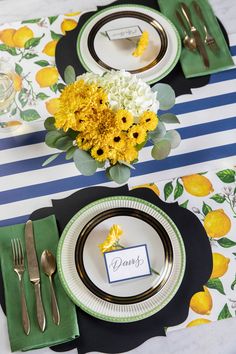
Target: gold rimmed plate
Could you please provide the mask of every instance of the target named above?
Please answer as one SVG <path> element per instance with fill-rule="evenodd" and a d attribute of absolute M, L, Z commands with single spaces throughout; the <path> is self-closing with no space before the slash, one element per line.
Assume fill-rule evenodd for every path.
<path fill-rule="evenodd" d="M 103 320 L 114 322 L 132 322 L 148 317 L 162 309 L 173 297 L 181 284 L 185 269 L 185 251 L 181 236 L 175 224 L 162 210 L 147 201 L 133 197 L 119 196 L 101 199 L 88 205 L 76 214 L 68 224 L 65 229 L 59 243 L 57 258 L 59 274 L 63 285 L 68 294 L 75 303 L 88 313 Z M 125 233 L 121 237 L 120 243 L 126 247 L 146 244 L 148 250 L 151 267 L 157 271 L 159 275 L 153 273 L 149 276 L 137 279 L 133 279 L 113 284 L 108 282 L 103 255 L 100 251 L 98 245 L 105 240 L 110 228 L 114 224 L 119 224 Z"/>
<path fill-rule="evenodd" d="M 117 5 L 98 12 L 85 23 L 80 32 L 77 41 L 77 51 L 80 61 L 86 70 L 101 74 L 108 70 L 125 70 L 137 75 L 145 81 L 149 83 L 156 82 L 166 75 L 172 70 L 179 59 L 181 48 L 179 36 L 173 24 L 159 12 L 145 6 L 133 5 Z M 115 40 L 108 35 L 114 30 L 117 35 L 122 34 L 127 31 L 131 32 L 136 30 L 141 32 L 147 31 L 149 35 L 149 43 L 147 49 L 141 57 L 134 57 L 132 54 L 138 41 L 139 36 L 124 38 L 118 36 Z"/>
<path fill-rule="evenodd" d="M 119 304 L 131 304 L 146 300 L 161 290 L 170 276 L 173 264 L 173 249 L 168 235 L 166 231 L 159 221 L 141 210 L 130 208 L 116 208 L 102 212 L 94 217 L 84 228 L 79 235 L 75 251 L 75 260 L 78 273 L 87 288 L 97 296 L 106 301 Z M 121 225 L 123 232 L 120 242 L 124 247 L 130 247 L 145 243 L 152 261 L 151 267 L 156 270 L 159 274 L 153 272 L 151 276 L 142 279 L 125 281 L 112 286 L 108 281 L 103 257 L 99 251 L 98 246 L 104 239 L 110 228 L 114 224 Z"/>

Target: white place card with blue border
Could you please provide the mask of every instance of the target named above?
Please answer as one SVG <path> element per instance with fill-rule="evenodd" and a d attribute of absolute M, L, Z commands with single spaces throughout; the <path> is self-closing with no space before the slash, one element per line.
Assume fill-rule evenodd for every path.
<path fill-rule="evenodd" d="M 122 249 L 114 250 L 109 252 L 105 252 L 104 255 L 105 262 L 108 278 L 109 283 L 113 283 L 142 277 L 152 275 L 150 264 L 147 248 L 145 244 L 143 245 L 139 245 Z"/>

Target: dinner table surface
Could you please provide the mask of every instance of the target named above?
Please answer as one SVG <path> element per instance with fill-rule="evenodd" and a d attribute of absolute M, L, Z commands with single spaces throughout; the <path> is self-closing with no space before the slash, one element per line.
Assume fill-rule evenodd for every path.
<path fill-rule="evenodd" d="M 208 354 L 236 354 L 236 342 L 235 338 L 236 328 L 236 318 L 232 318 L 226 320 L 218 321 L 206 326 L 199 326 L 188 329 L 182 329 L 168 333 L 168 337 L 158 337 L 152 338 L 138 347 L 128 352 L 130 353 L 145 353 L 150 354 L 154 353 L 169 354 L 197 354 L 201 353 Z M 106 5 L 113 2 L 109 0 L 38 0 L 0 0 L 0 23 L 8 23 L 20 20 L 66 13 L 94 8 L 98 5 Z M 236 34 L 236 4 L 235 0 L 209 0 L 212 6 L 216 15 L 223 24 L 228 34 Z M 8 338 L 6 318 L 0 308 L 0 331 L 1 335 L 0 354 L 4 347 L 4 353 L 10 353 Z M 37 354 L 45 353 L 45 349 L 38 349 Z M 69 354 L 76 354 L 78 350 L 72 349 Z M 28 353 L 35 353 L 35 351 L 31 351 Z"/>

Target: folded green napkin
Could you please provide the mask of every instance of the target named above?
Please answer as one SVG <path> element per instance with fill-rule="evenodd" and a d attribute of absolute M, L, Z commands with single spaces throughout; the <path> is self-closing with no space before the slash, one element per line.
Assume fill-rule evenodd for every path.
<path fill-rule="evenodd" d="M 205 68 L 201 57 L 197 51 L 191 52 L 190 50 L 183 47 L 180 59 L 181 64 L 185 77 L 189 78 L 192 77 L 206 75 L 214 73 L 228 69 L 234 66 L 234 64 L 229 49 L 217 20 L 210 5 L 207 0 L 196 0 L 201 8 L 209 30 L 211 34 L 216 41 L 220 50 L 215 54 L 206 44 L 205 46 L 210 62 L 210 68 Z M 175 10 L 180 8 L 179 6 L 180 0 L 173 0 L 169 1 L 165 0 L 158 0 L 159 5 L 162 13 L 172 21 L 178 30 L 182 39 L 184 35 L 180 25 L 176 17 Z M 192 0 L 182 0 L 189 8 L 191 12 L 192 21 L 201 34 L 203 40 L 205 37 L 204 31 L 202 23 L 196 14 L 192 5 Z"/>
<path fill-rule="evenodd" d="M 27 263 L 25 247 L 24 224 L 17 225 L 9 226 L 0 228 L 0 254 L 1 268 L 3 277 L 7 317 L 8 329 L 11 348 L 12 351 L 22 350 L 23 351 L 54 345 L 69 341 L 75 338 L 79 335 L 76 313 L 74 305 L 67 296 L 61 284 L 57 272 L 53 279 L 61 317 L 59 327 L 53 323 L 51 311 L 49 280 L 47 276 L 43 274 L 40 267 L 41 285 L 41 291 L 46 317 L 46 328 L 44 334 L 40 331 L 37 321 L 34 289 L 33 285 L 30 281 L 27 269 Z M 31 330 L 28 336 L 23 331 L 21 319 L 20 290 L 17 274 L 13 270 L 13 262 L 11 244 L 12 238 L 19 238 L 22 242 L 25 259 L 25 267 L 24 280 L 26 300 L 30 319 Z M 55 256 L 58 242 L 58 232 L 55 217 L 51 216 L 33 222 L 35 242 L 39 266 L 42 253 L 44 249 L 49 249 Z"/>

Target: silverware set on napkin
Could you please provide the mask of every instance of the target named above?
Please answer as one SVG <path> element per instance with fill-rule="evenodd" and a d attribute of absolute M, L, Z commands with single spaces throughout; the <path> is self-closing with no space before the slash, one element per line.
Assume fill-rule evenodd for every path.
<path fill-rule="evenodd" d="M 29 276 L 30 280 L 34 287 L 36 307 L 36 314 L 39 327 L 42 332 L 44 332 L 46 325 L 46 318 L 41 293 L 41 283 L 39 267 L 35 246 L 34 237 L 33 224 L 31 220 L 28 220 L 25 226 L 25 242 Z M 13 269 L 17 274 L 19 281 L 21 302 L 22 324 L 23 329 L 26 335 L 29 335 L 30 331 L 30 322 L 23 282 L 23 275 L 25 271 L 25 266 L 24 253 L 21 241 L 18 239 L 12 239 L 11 241 L 13 261 Z M 60 315 L 54 288 L 52 277 L 56 270 L 56 265 L 55 258 L 49 250 L 44 250 L 41 256 L 41 266 L 44 273 L 49 277 L 51 297 L 51 301 L 52 317 L 55 324 L 59 326 L 60 320 Z"/>
<path fill-rule="evenodd" d="M 195 13 L 198 17 L 203 27 L 204 32 L 205 36 L 203 40 L 200 32 L 193 23 L 190 9 L 184 2 L 180 2 L 177 10 L 175 11 L 176 17 L 183 31 L 184 35 L 183 43 L 186 48 L 192 51 L 197 50 L 201 56 L 205 67 L 208 68 L 210 67 L 209 58 L 206 49 L 208 46 L 216 56 L 219 50 L 219 48 L 215 39 L 211 34 L 208 25 L 204 16 L 201 8 L 195 0 L 191 2 L 191 7 Z"/>

